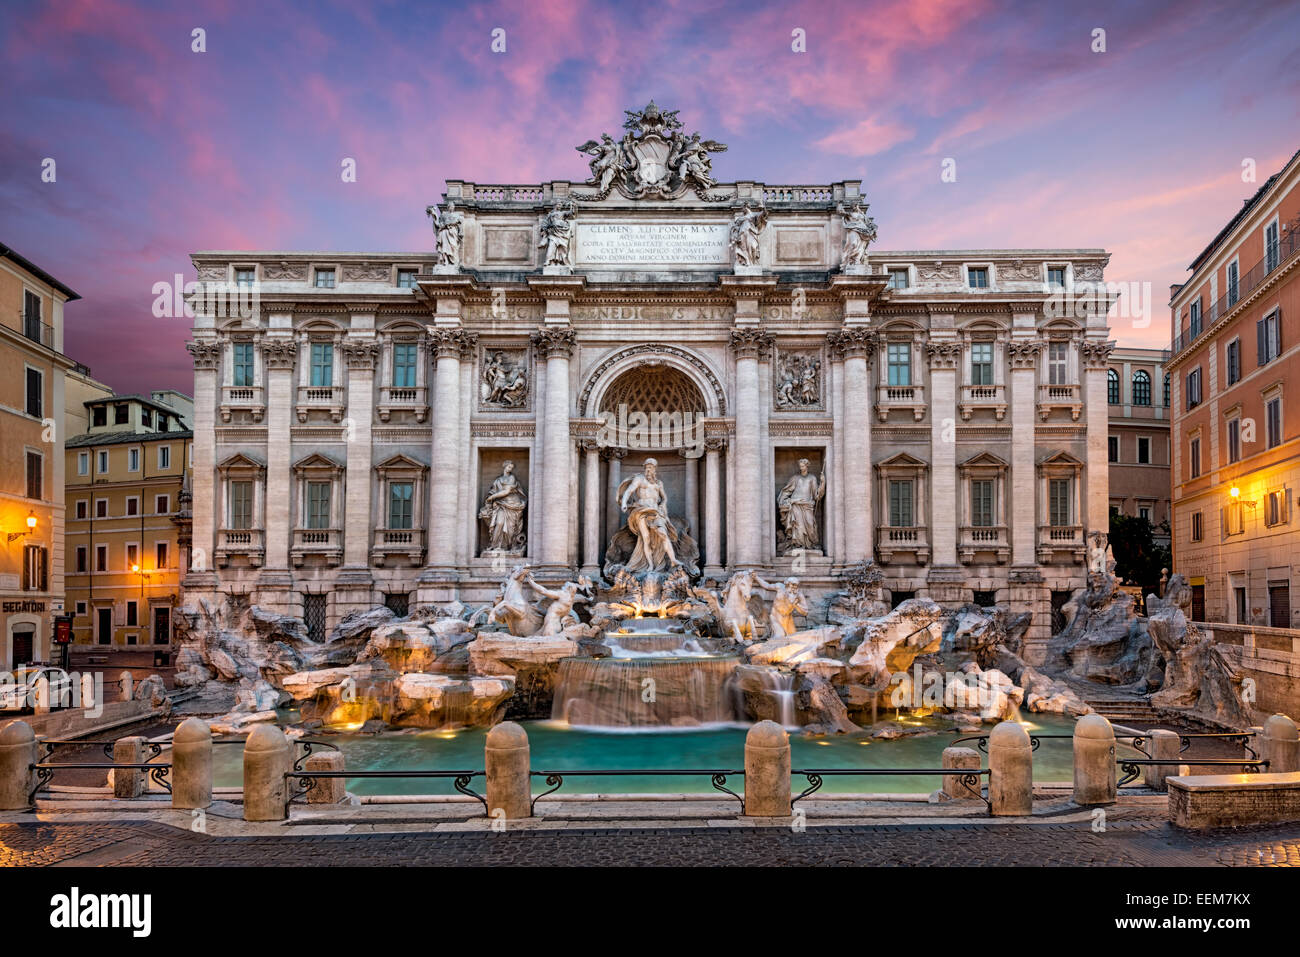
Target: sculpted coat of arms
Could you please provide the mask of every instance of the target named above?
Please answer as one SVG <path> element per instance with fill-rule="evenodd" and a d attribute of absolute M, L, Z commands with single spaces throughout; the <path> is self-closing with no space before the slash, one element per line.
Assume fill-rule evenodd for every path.
<path fill-rule="evenodd" d="M 642 111 L 625 111 L 624 136 L 616 142 L 608 133 L 601 134 L 600 140 L 590 140 L 575 149 L 590 155 L 591 178 L 586 182 L 597 187 L 598 193 L 576 197 L 585 200 L 602 200 L 615 189 L 630 199 L 648 198 L 673 199 L 692 189 L 704 200 L 720 200 L 728 197 L 710 197 L 707 191 L 717 184 L 712 175 L 710 154 L 726 151 L 725 145 L 713 140 L 703 140 L 698 132 L 686 136 L 676 111 L 661 111 L 652 100 Z"/>

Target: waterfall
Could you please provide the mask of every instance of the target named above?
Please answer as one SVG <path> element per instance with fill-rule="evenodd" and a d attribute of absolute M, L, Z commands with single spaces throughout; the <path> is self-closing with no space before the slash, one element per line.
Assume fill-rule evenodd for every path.
<path fill-rule="evenodd" d="M 661 727 L 685 727 L 736 721 L 737 716 L 727 684 L 739 660 L 735 655 L 714 657 L 571 658 L 560 661 L 551 717 L 578 726 L 638 728 Z"/>

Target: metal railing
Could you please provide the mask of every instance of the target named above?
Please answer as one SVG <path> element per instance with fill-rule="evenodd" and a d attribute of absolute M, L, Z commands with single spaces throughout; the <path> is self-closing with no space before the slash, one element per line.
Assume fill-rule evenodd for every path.
<path fill-rule="evenodd" d="M 900 769 L 891 768 L 887 769 L 792 769 L 792 775 L 803 775 L 810 785 L 805 790 L 790 800 L 792 805 L 801 799 L 814 793 L 821 788 L 824 776 L 894 776 L 929 775 L 957 777 L 961 785 L 974 791 L 985 804 L 991 814 L 991 797 L 987 795 L 983 787 L 982 778 L 990 775 L 990 769 Z"/>
<path fill-rule="evenodd" d="M 150 779 L 169 794 L 172 789 L 168 776 L 172 767 L 171 762 L 156 762 L 151 759 L 162 756 L 164 745 L 159 742 L 144 742 L 149 754 L 143 763 L 119 763 L 112 761 L 115 741 L 88 741 L 72 739 L 50 739 L 37 741 L 42 751 L 36 763 L 28 766 L 35 774 L 36 780 L 28 795 L 28 804 L 34 807 L 37 794 L 49 784 L 56 771 L 79 770 L 137 770 L 148 771 Z M 51 758 L 56 747 L 85 747 L 99 744 L 111 763 L 69 762 L 50 762 Z"/>
<path fill-rule="evenodd" d="M 296 787 L 287 788 L 286 807 L 296 798 L 304 796 L 322 779 L 452 779 L 455 790 L 476 800 L 483 805 L 485 816 L 489 813 L 486 797 L 468 787 L 473 777 L 484 777 L 486 772 L 482 770 L 457 770 L 451 771 L 415 770 L 310 771 L 301 769 L 296 763 L 295 770 L 285 773 L 286 782 L 294 778 L 297 782 Z"/>
<path fill-rule="evenodd" d="M 1173 766 L 1180 764 L 1207 767 L 1241 767 L 1244 773 L 1256 773 L 1268 769 L 1269 761 L 1261 759 L 1250 743 L 1256 732 L 1197 732 L 1192 733 L 1180 733 L 1180 756 L 1188 751 L 1194 740 L 1216 739 L 1238 744 L 1250 755 L 1250 759 L 1200 758 L 1190 756 L 1178 762 L 1173 762 L 1167 758 L 1158 759 L 1151 757 L 1145 746 L 1151 738 L 1151 734 L 1126 735 L 1116 735 L 1117 740 L 1127 740 L 1133 748 L 1147 757 L 1143 758 L 1116 758 L 1122 776 L 1117 782 L 1117 787 L 1123 787 L 1140 777 L 1142 766 Z"/>
<path fill-rule="evenodd" d="M 543 798 L 559 790 L 563 785 L 565 776 L 661 776 L 684 775 L 709 775 L 714 789 L 727 794 L 736 799 L 744 810 L 744 797 L 725 787 L 728 776 L 744 776 L 744 770 L 672 769 L 604 769 L 600 770 L 539 771 L 530 771 L 530 776 L 545 778 L 549 789 L 531 798 L 530 810 L 535 809 L 536 803 Z"/>

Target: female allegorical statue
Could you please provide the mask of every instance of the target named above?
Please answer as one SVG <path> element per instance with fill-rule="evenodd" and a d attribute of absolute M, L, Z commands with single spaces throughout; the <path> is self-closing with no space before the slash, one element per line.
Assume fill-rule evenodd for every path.
<path fill-rule="evenodd" d="M 526 544 L 526 535 L 523 529 L 523 518 L 526 505 L 526 497 L 514 473 L 514 461 L 505 461 L 501 475 L 494 480 L 478 516 L 487 523 L 487 551 L 505 554 L 523 554 Z"/>

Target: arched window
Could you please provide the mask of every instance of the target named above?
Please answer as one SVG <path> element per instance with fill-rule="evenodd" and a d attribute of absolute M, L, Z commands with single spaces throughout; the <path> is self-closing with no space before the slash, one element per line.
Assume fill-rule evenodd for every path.
<path fill-rule="evenodd" d="M 1108 389 L 1108 404 L 1120 404 L 1120 393 L 1119 378 L 1117 373 L 1113 368 L 1108 371 L 1107 387 Z"/>
<path fill-rule="evenodd" d="M 1165 373 L 1163 380 L 1163 406 L 1167 408 L 1170 404 L 1170 373 Z"/>
<path fill-rule="evenodd" d="M 1138 370 L 1132 376 L 1132 404 L 1138 406 L 1149 406 L 1151 402 L 1151 381 L 1149 373 L 1144 370 Z"/>

